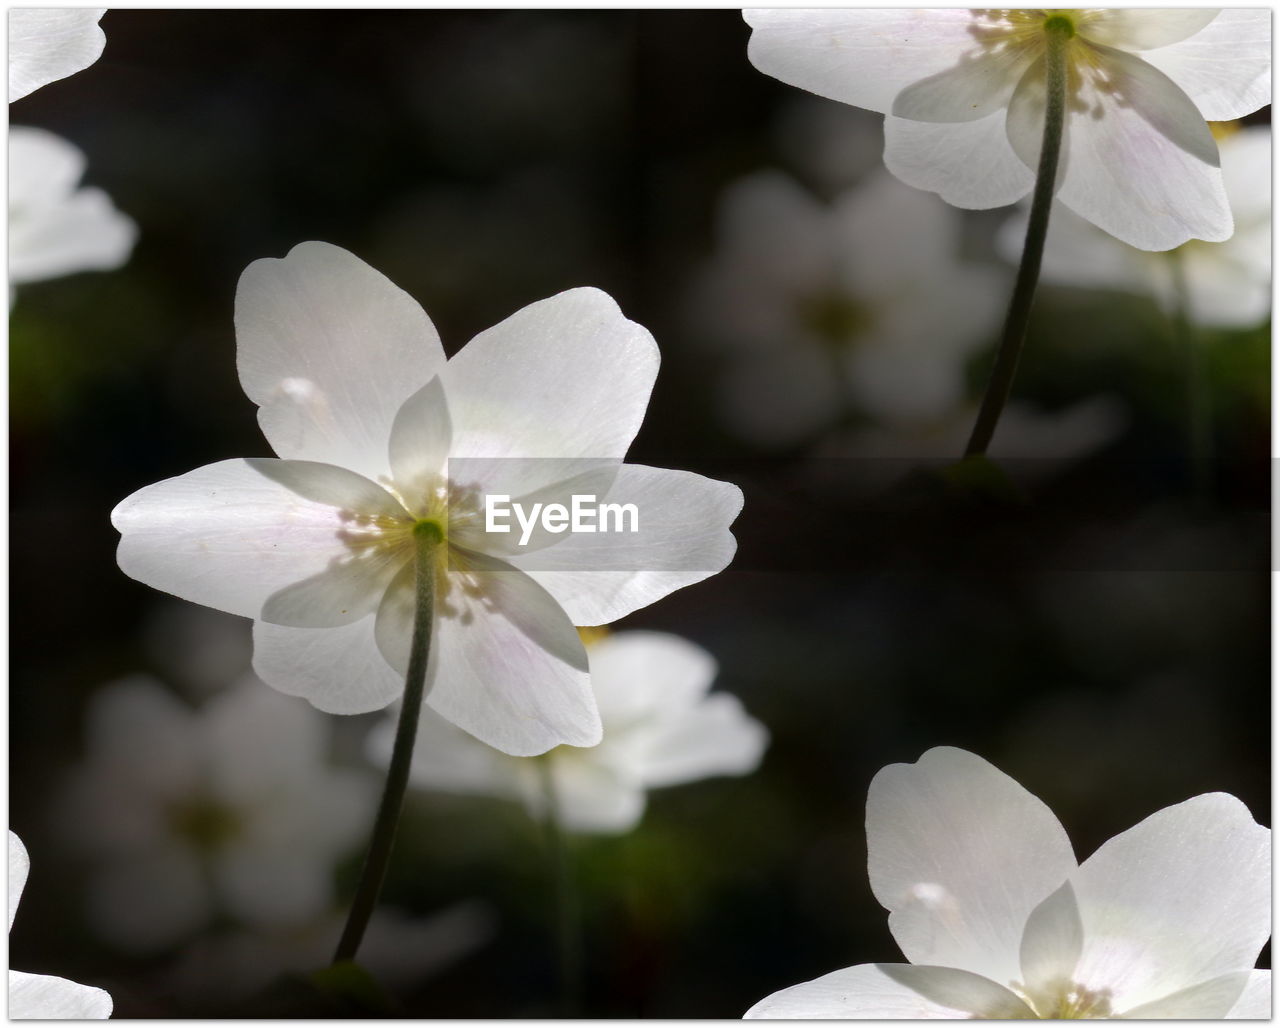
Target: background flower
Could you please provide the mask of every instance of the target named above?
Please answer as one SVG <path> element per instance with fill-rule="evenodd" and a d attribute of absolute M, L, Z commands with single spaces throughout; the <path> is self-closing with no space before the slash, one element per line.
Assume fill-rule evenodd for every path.
<path fill-rule="evenodd" d="M 1171 252 L 1181 264 L 1187 284 L 1189 314 L 1194 324 L 1208 327 L 1251 328 L 1266 320 L 1271 308 L 1271 129 L 1261 125 L 1239 129 L 1228 128 L 1219 143 L 1222 171 L 1235 228 L 1229 240 L 1213 243 L 1192 240 Z M 1042 265 L 1042 281 L 1069 286 L 1123 290 L 1154 298 L 1169 312 L 1174 304 L 1174 272 L 1169 255 L 1148 253 L 1125 245 L 1060 205 L 1054 214 Z M 1002 253 L 1010 260 L 1018 260 L 1027 219 L 1022 213 L 1010 219 L 998 237 Z"/>
<path fill-rule="evenodd" d="M 877 900 L 890 911 L 889 926 L 910 964 L 863 964 L 769 996 L 751 1009 L 747 1017 L 916 1018 L 1211 1018 L 1259 1016 L 1259 996 L 1269 989 L 1270 972 L 1251 970 L 1270 933 L 1270 831 L 1256 824 L 1243 804 L 1227 794 L 1206 794 L 1162 810 L 1108 842 L 1078 867 L 1063 827 L 1043 803 L 983 760 L 962 750 L 944 747 L 928 751 L 917 764 L 887 766 L 872 781 L 867 802 L 868 871 Z"/>
<path fill-rule="evenodd" d="M 783 174 L 763 171 L 729 186 L 720 204 L 717 251 L 697 284 L 693 313 L 703 334 L 720 344 L 728 366 L 721 384 L 721 408 L 730 427 L 751 441 L 770 446 L 792 445 L 845 420 L 859 418 L 898 424 L 927 421 L 953 408 L 965 393 L 965 358 L 988 344 L 1001 316 L 1001 271 L 960 257 L 960 217 L 945 205 L 903 185 L 882 171 L 824 205 Z"/>
<path fill-rule="evenodd" d="M 647 790 L 696 781 L 710 776 L 747 774 L 758 766 L 768 735 L 762 724 L 747 715 L 736 698 L 721 692 L 707 694 L 717 671 L 714 660 L 707 652 L 678 636 L 635 630 L 608 635 L 587 644 L 592 686 L 601 714 L 604 738 L 594 748 L 560 746 L 535 760 L 512 758 L 490 748 L 436 716 L 424 715 L 415 748 L 411 782 L 422 788 L 498 796 L 522 801 L 533 817 L 547 817 L 546 773 L 554 787 L 555 816 L 568 830 L 593 833 L 624 833 L 636 827 L 644 812 Z M 370 755 L 383 764 L 389 758 L 394 727 L 389 721 L 370 737 Z"/>
<path fill-rule="evenodd" d="M 305 923 L 333 906 L 335 862 L 358 847 L 372 818 L 377 783 L 367 771 L 331 766 L 326 752 L 330 723 L 311 709 L 246 677 L 195 711 L 145 675 L 118 681 L 98 694 L 87 712 L 87 759 L 68 781 L 62 800 L 63 823 L 83 853 L 95 857 L 87 910 L 95 932 L 129 951 L 157 952 L 193 935 L 218 916 L 256 928 L 277 928 Z"/>
<path fill-rule="evenodd" d="M 9 129 L 9 279 L 12 286 L 87 270 L 111 270 L 126 262 L 138 234 L 134 222 L 117 210 L 102 189 L 78 187 L 85 168 L 85 157 L 74 145 L 42 129 L 18 126 Z"/>
<path fill-rule="evenodd" d="M 7 1015 L 11 1019 L 105 1019 L 111 1015 L 112 1003 L 110 995 L 101 989 L 76 983 L 59 977 L 9 970 Z M 10 932 L 30 867 L 29 857 L 21 840 L 10 830 L 8 836 L 8 897 L 9 927 Z"/>
<path fill-rule="evenodd" d="M 753 30 L 748 53 L 754 66 L 793 85 L 885 115 L 885 165 L 907 184 L 937 192 L 957 206 L 982 209 L 1011 203 L 1031 191 L 1044 121 L 1044 31 L 1045 11 L 747 9 L 743 14 Z M 1266 12 L 1237 10 L 1097 10 L 1065 12 L 1073 27 L 1066 49 L 1069 101 L 1058 199 L 1076 213 L 1136 247 L 1165 250 L 1194 237 L 1221 242 L 1231 234 L 1231 225 L 1214 146 L 1205 121 L 1238 118 L 1270 102 L 1269 17 Z"/>

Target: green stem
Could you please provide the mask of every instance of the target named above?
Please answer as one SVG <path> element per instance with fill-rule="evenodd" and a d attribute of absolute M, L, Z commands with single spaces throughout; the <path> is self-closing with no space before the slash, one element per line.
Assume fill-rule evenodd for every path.
<path fill-rule="evenodd" d="M 1068 19 L 1055 17 L 1046 20 L 1046 109 L 1041 149 L 1023 252 L 999 347 L 974 428 L 965 451 L 965 457 L 985 454 L 1011 390 L 1026 335 L 1032 303 L 1038 282 L 1060 157 L 1066 108 L 1066 49 L 1074 31 Z"/>
<path fill-rule="evenodd" d="M 430 651 L 435 587 L 435 553 L 440 537 L 438 526 L 431 522 L 421 522 L 415 529 L 415 612 L 410 657 L 391 759 L 367 854 L 344 930 L 334 956 L 333 963 L 354 960 L 381 890 L 387 871 L 407 787 L 421 707 L 425 695 L 426 673 Z"/>
<path fill-rule="evenodd" d="M 1185 266 L 1177 249 L 1168 252 L 1168 262 L 1172 283 L 1172 302 L 1170 316 L 1175 344 L 1184 352 L 1186 387 L 1187 446 L 1193 487 L 1197 497 L 1203 501 L 1210 495 L 1212 482 L 1212 420 L 1211 397 L 1202 340 L 1197 339 L 1189 308 L 1189 294 Z"/>
<path fill-rule="evenodd" d="M 554 862 L 557 946 L 560 963 L 563 1017 L 575 1017 L 580 1007 L 582 983 L 581 924 L 569 836 L 563 826 L 551 760 L 545 755 L 537 759 L 544 797 L 544 810 L 548 832 L 548 840 Z"/>

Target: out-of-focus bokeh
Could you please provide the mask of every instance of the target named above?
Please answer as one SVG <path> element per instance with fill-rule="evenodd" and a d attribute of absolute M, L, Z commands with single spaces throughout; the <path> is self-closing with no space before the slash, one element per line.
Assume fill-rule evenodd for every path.
<path fill-rule="evenodd" d="M 247 817 L 202 785 L 161 830 L 138 828 L 140 798 L 96 798 L 92 817 L 73 812 L 110 747 L 117 765 L 159 748 L 194 781 L 215 774 L 177 734 L 249 747 L 251 732 L 306 733 L 315 805 L 338 801 L 325 784 L 370 775 L 364 740 L 381 716 L 333 718 L 271 693 L 296 714 L 235 730 L 218 710 L 248 688 L 248 622 L 190 608 L 127 579 L 115 566 L 111 507 L 138 487 L 219 459 L 269 454 L 236 379 L 232 307 L 237 277 L 249 262 L 315 238 L 348 248 L 424 303 L 450 351 L 525 304 L 575 285 L 599 285 L 657 337 L 664 364 L 631 460 L 734 480 L 747 494 L 732 568 L 629 617 L 621 627 L 676 632 L 719 661 L 717 684 L 768 727 L 771 741 L 759 771 L 655 792 L 635 832 L 574 842 L 587 960 L 582 1011 L 594 1016 L 737 1017 L 768 992 L 850 964 L 899 956 L 866 881 L 862 804 L 874 771 L 944 743 L 978 752 L 1051 804 L 1082 855 L 1154 810 L 1207 790 L 1231 791 L 1268 820 L 1268 573 L 1269 322 L 1182 326 L 1139 275 L 1041 288 L 1011 412 L 993 449 L 1003 474 L 977 477 L 946 469 L 962 448 L 1014 273 L 997 240 L 1013 211 L 961 212 L 886 178 L 877 118 L 794 90 L 756 72 L 745 59 L 748 31 L 737 12 L 399 12 L 109 11 L 100 61 L 11 105 L 11 123 L 54 131 L 86 153 L 86 174 L 139 229 L 126 265 L 18 287 L 10 319 L 11 822 L 32 855 L 32 872 L 11 937 L 12 965 L 108 988 L 118 1016 L 553 1016 L 562 1012 L 555 962 L 552 864 L 543 832 L 516 802 L 413 792 L 365 959 L 380 992 L 307 977 L 325 963 L 358 871 L 362 842 L 297 816 L 289 840 L 238 852 L 231 872 L 221 840 Z M 102 922 L 121 894 L 119 836 L 151 843 L 150 861 L 194 851 L 184 920 L 144 940 Z M 319 890 L 280 918 L 244 916 L 292 850 Z M 146 675 L 144 715 L 109 718 L 120 681 Z M 1255 246 L 1241 274 L 1269 281 L 1269 248 Z M 1198 251 L 1179 263 L 1187 276 L 1222 274 Z M 1191 397 L 1210 446 L 1192 446 Z"/>

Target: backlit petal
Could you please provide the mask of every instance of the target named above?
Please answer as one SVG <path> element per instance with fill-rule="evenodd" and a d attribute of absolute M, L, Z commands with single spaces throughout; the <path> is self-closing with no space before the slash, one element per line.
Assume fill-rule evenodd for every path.
<path fill-rule="evenodd" d="M 109 1018 L 113 1008 L 112 998 L 104 990 L 70 981 L 59 977 L 33 974 L 10 970 L 9 975 L 9 1001 L 6 1014 L 10 1020 L 43 1019 L 76 1020 Z"/>
<path fill-rule="evenodd" d="M 1270 1020 L 1272 1005 L 1271 999 L 1272 983 L 1271 970 L 1251 970 L 1243 992 L 1226 1016 L 1230 1019 L 1245 1019 Z"/>
<path fill-rule="evenodd" d="M 600 502 L 636 505 L 638 530 L 566 534 L 562 543 L 511 559 L 513 564 L 529 572 L 561 604 L 575 625 L 605 625 L 682 587 L 706 578 L 727 566 L 737 547 L 729 527 L 743 506 L 739 487 L 687 472 L 623 464 L 609 493 Z"/>
<path fill-rule="evenodd" d="M 1252 968 L 1270 933 L 1270 831 L 1256 823 L 1242 802 L 1226 794 L 1206 794 L 1161 810 L 1105 844 L 1082 865 L 1074 881 L 1085 932 L 1085 945 L 1077 979 L 1090 988 L 1105 987 L 1112 990 L 1112 1006 L 1122 1012 L 1223 975 Z M 1223 1016 L 1235 997 L 1230 998 L 1219 1014 L 1194 1016 Z"/>
<path fill-rule="evenodd" d="M 776 993 L 759 1002 L 743 1016 L 749 1019 L 967 1019 L 975 1017 L 1031 1018 L 1035 1015 L 1012 992 L 983 977 L 951 968 L 900 964 L 864 964 L 838 971 Z"/>
<path fill-rule="evenodd" d="M 259 424 L 278 456 L 337 464 L 376 479 L 389 473 L 388 446 L 393 420 L 405 401 L 441 370 L 445 358 L 437 333 L 424 311 L 410 296 L 352 254 L 325 242 L 305 242 L 294 247 L 284 259 L 263 258 L 250 264 L 239 279 L 235 309 L 238 370 L 244 391 L 259 408 Z"/>
<path fill-rule="evenodd" d="M 791 9 L 744 9 L 743 16 L 752 29 L 747 57 L 760 72 L 820 95 L 880 113 L 888 113 L 899 93 L 908 86 L 953 67 L 962 60 L 982 50 L 973 32 L 978 19 L 967 9 L 869 9 Z"/>
<path fill-rule="evenodd" d="M 912 962 L 962 968 L 1004 983 L 1020 979 L 1020 945 L 1028 916 L 1077 868 L 1068 838 L 1048 807 L 1008 776 L 972 754 L 944 746 L 929 751 L 915 764 L 893 764 L 881 770 L 871 782 L 867 805 L 868 866 L 871 885 L 878 901 L 890 911 L 890 927 L 903 952 Z"/>
<path fill-rule="evenodd" d="M 82 70 L 97 61 L 105 46 L 105 35 L 98 24 L 106 9 L 19 9 L 10 9 L 8 22 L 9 102 L 17 100 L 47 84 Z"/>
<path fill-rule="evenodd" d="M 940 124 L 911 121 L 890 116 L 885 119 L 885 165 L 892 173 L 908 185 L 937 193 L 947 202 L 964 209 L 985 209 L 1012 204 L 1031 191 L 1035 177 L 1011 147 L 1006 136 L 1005 113 L 1001 111 L 975 122 Z"/>
<path fill-rule="evenodd" d="M 1202 8 L 1146 8 L 1142 9 L 1106 9 L 1089 12 L 1079 19 L 1079 33 L 1090 41 L 1127 50 L 1145 51 L 1183 41 L 1200 32 L 1220 14 L 1220 9 Z"/>
<path fill-rule="evenodd" d="M 358 714 L 382 709 L 399 696 L 403 689 L 403 674 L 391 668 L 377 647 L 374 636 L 375 618 L 370 616 L 343 627 L 319 629 L 290 628 L 257 621 L 253 627 L 253 668 L 262 681 L 288 695 L 301 696 L 321 711 L 339 714 Z"/>
<path fill-rule="evenodd" d="M 1192 100 L 1206 119 L 1218 121 L 1237 119 L 1271 103 L 1271 10 L 1263 7 L 1251 9 L 1240 8 L 1224 9 L 1207 27 L 1182 41 L 1142 54 L 1144 59 L 1170 77 Z"/>
<path fill-rule="evenodd" d="M 530 305 L 477 336 L 449 361 L 443 379 L 453 425 L 452 459 L 505 459 L 504 480 L 510 492 L 519 496 L 564 478 L 562 463 L 580 458 L 606 460 L 622 458 L 639 428 L 658 368 L 658 351 L 652 336 L 641 326 L 626 319 L 610 296 L 594 288 L 576 288 Z M 526 461 L 522 477 L 515 477 L 511 459 Z"/>
<path fill-rule="evenodd" d="M 259 617 L 268 598 L 286 587 L 316 575 L 350 555 L 352 534 L 363 535 L 368 517 L 404 518 L 404 512 L 386 491 L 355 474 L 331 465 L 258 459 L 223 461 L 144 488 L 121 502 L 112 513 L 112 523 L 122 535 L 117 557 L 122 571 L 141 582 L 189 600 L 242 616 Z"/>

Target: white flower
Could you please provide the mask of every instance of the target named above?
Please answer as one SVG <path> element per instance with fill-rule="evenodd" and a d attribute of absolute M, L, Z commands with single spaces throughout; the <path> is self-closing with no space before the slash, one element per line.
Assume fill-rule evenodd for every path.
<path fill-rule="evenodd" d="M 1266 320 L 1271 308 L 1271 127 L 1253 126 L 1232 130 L 1219 142 L 1223 177 L 1235 224 L 1235 233 L 1223 243 L 1209 243 L 1193 240 L 1175 250 L 1187 286 L 1189 314 L 1195 324 L 1208 327 L 1251 328 Z M 1132 249 L 1062 207 L 1054 212 L 1043 259 L 1042 281 L 1067 285 L 1134 292 L 1155 297 L 1168 311 L 1175 304 L 1174 271 L 1168 256 Z M 1003 227 L 998 242 L 1003 253 L 1015 261 L 1020 252 L 1026 223 L 1026 214 L 1018 214 Z"/>
<path fill-rule="evenodd" d="M 879 171 L 861 186 L 842 192 L 831 206 L 822 204 L 781 173 L 761 172 L 732 185 L 723 199 L 717 229 L 718 251 L 697 286 L 694 311 L 707 335 L 722 345 L 730 362 L 721 385 L 725 418 L 739 434 L 765 445 L 789 445 L 824 430 L 849 413 L 896 423 L 926 420 L 946 412 L 963 397 L 965 358 L 992 340 L 1003 308 L 1001 270 L 959 260 L 961 222 L 957 212 Z"/>
<path fill-rule="evenodd" d="M 948 202 L 967 209 L 1009 205 L 1032 190 L 1044 122 L 1046 20 L 1068 18 L 1073 35 L 1068 42 L 1068 111 L 1057 197 L 1077 214 L 1136 247 L 1155 250 L 1172 248 L 1194 237 L 1218 242 L 1231 235 L 1231 220 L 1213 139 L 1205 122 L 1238 118 L 1270 102 L 1270 12 L 1265 9 L 1168 9 L 985 10 L 959 9 L 749 10 L 743 14 L 753 29 L 748 58 L 763 72 L 816 93 L 885 114 L 885 163 L 891 171 L 910 185 L 940 193 Z"/>
<path fill-rule="evenodd" d="M 45 130 L 15 125 L 9 131 L 9 237 L 8 241 L 9 281 L 13 285 L 53 278 L 79 271 L 113 269 L 126 262 L 138 234 L 133 221 L 119 212 L 101 189 L 77 186 L 85 170 L 85 157 L 73 144 Z"/>
<path fill-rule="evenodd" d="M 8 14 L 9 102 L 17 100 L 43 86 L 82 70 L 95 62 L 105 48 L 105 36 L 98 24 L 106 9 L 80 9 L 62 8 L 22 9 L 14 8 Z"/>
<path fill-rule="evenodd" d="M 716 673 L 715 661 L 705 650 L 677 636 L 649 631 L 628 631 L 606 636 L 588 645 L 591 679 L 603 723 L 603 740 L 594 748 L 559 747 L 537 760 L 547 761 L 554 789 L 558 821 L 570 831 L 615 834 L 632 830 L 643 816 L 647 790 L 691 782 L 717 775 L 743 775 L 757 768 L 767 741 L 767 730 L 745 712 L 735 696 L 708 692 Z M 410 782 L 425 788 L 519 799 L 535 817 L 545 816 L 545 790 L 537 761 L 507 756 L 470 737 L 442 719 L 424 712 L 415 748 Z M 390 755 L 394 725 L 388 721 L 370 737 L 370 756 L 384 763 Z"/>
<path fill-rule="evenodd" d="M 427 703 L 449 720 L 509 754 L 529 755 L 563 743 L 593 745 L 601 735 L 582 645 L 573 626 L 607 623 L 726 567 L 736 546 L 728 527 L 741 508 L 741 490 L 697 475 L 620 463 L 642 420 L 657 369 L 658 351 L 648 331 L 624 318 L 611 298 L 592 288 L 574 289 L 529 306 L 481 334 L 447 362 L 434 326 L 413 299 L 349 253 L 326 243 L 300 243 L 286 258 L 255 261 L 241 277 L 236 302 L 239 373 L 278 459 L 226 460 L 140 490 L 117 506 L 111 518 L 122 534 L 117 560 L 127 575 L 187 599 L 254 619 L 254 668 L 264 681 L 332 713 L 361 713 L 384 707 L 401 693 L 413 630 L 415 524 L 428 520 L 440 535 Z M 486 533 L 478 494 L 566 501 L 573 492 L 598 493 L 601 501 L 636 504 L 640 532 L 543 534 L 523 552 L 518 535 Z"/>
<path fill-rule="evenodd" d="M 334 902 L 333 872 L 336 862 L 358 846 L 370 823 L 377 784 L 369 772 L 330 766 L 327 754 L 330 722 L 306 705 L 279 695 L 248 677 L 194 711 L 153 680 L 138 675 L 107 686 L 95 695 L 88 710 L 88 756 L 69 784 L 61 820 L 78 844 L 96 858 L 87 912 L 98 933 L 119 946 L 140 952 L 161 949 L 201 930 L 218 911 L 257 929 L 296 925 L 329 910 Z"/>
<path fill-rule="evenodd" d="M 9 970 L 9 999 L 7 1013 L 9 1019 L 102 1019 L 110 1017 L 113 1007 L 111 996 L 101 989 L 76 983 L 59 977 Z M 16 834 L 8 831 L 8 919 L 11 932 L 20 898 L 28 876 L 30 862 L 26 849 Z"/>
<path fill-rule="evenodd" d="M 746 1014 L 754 1018 L 1089 1018 L 1200 1019 L 1269 1017 L 1270 972 L 1252 969 L 1270 933 L 1270 834 L 1235 797 L 1220 793 L 1204 794 L 1162 810 L 1112 839 L 1079 866 L 1061 824 L 1041 801 L 985 761 L 963 750 L 936 747 L 915 763 L 882 768 L 871 784 L 867 807 L 868 865 L 872 891 L 890 912 L 889 927 L 910 964 L 863 964 L 773 994 Z"/>

